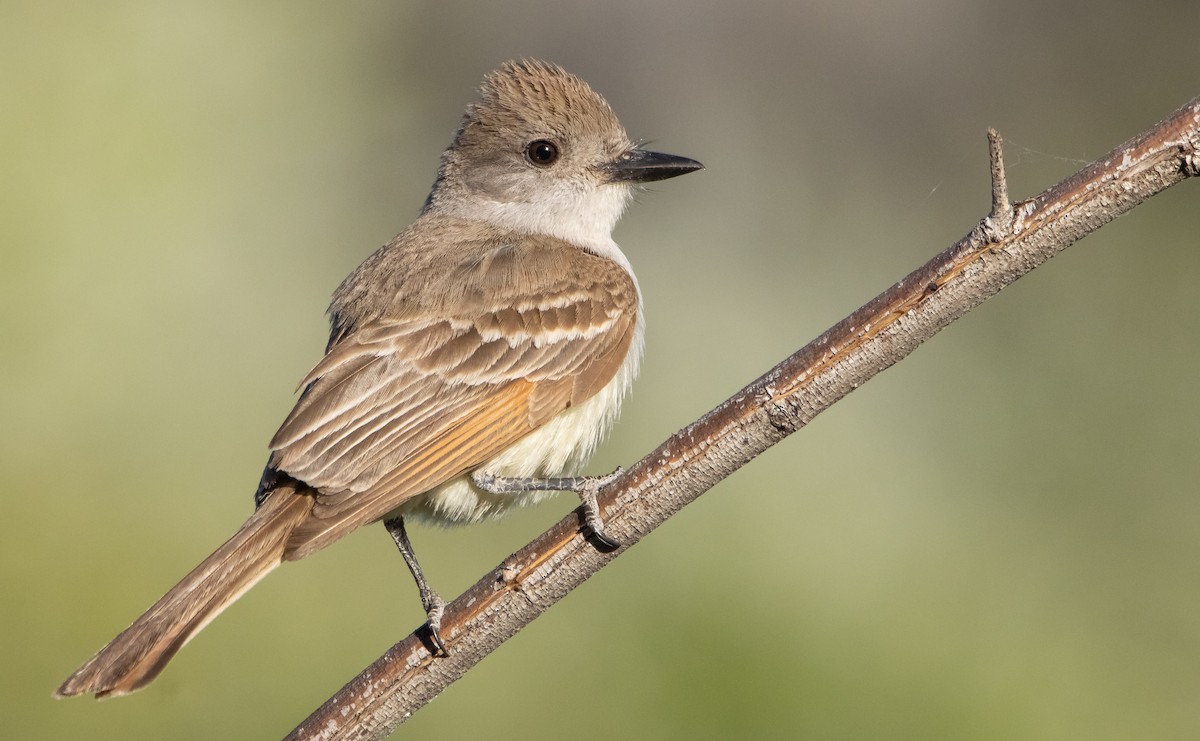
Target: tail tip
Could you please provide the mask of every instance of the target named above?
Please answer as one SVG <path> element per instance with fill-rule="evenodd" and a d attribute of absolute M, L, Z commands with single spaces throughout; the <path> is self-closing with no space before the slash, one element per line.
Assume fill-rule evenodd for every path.
<path fill-rule="evenodd" d="M 95 677 L 82 677 L 79 671 L 66 679 L 51 695 L 56 700 L 61 700 L 83 695 L 93 695 L 98 700 L 130 694 L 140 688 L 145 683 L 134 686 L 122 686 L 117 683 L 106 683 Z"/>

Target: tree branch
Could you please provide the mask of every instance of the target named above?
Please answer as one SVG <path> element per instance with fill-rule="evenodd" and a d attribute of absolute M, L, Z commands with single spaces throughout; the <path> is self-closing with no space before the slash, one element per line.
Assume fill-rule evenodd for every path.
<path fill-rule="evenodd" d="M 289 739 L 381 739 L 516 632 L 691 501 L 774 444 L 809 423 L 817 415 L 876 374 L 900 360 L 947 325 L 1068 246 L 1162 190 L 1200 172 L 1200 101 L 1199 97 L 1096 162 L 1030 200 L 1009 204 L 998 133 L 989 129 L 993 210 L 971 232 L 697 421 L 678 432 L 602 492 L 599 501 L 609 534 L 625 544 L 617 552 L 601 553 L 581 535 L 578 510 L 503 562 L 447 607 L 441 628 L 452 655 L 434 658 L 417 633 L 403 639 L 339 691 L 291 733 Z"/>

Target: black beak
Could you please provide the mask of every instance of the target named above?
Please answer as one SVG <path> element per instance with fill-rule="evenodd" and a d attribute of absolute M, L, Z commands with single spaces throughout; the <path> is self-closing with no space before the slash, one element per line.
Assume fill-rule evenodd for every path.
<path fill-rule="evenodd" d="M 605 168 L 612 182 L 642 183 L 666 179 L 703 169 L 703 164 L 689 158 L 668 154 L 637 149 L 633 149 L 623 154 Z"/>

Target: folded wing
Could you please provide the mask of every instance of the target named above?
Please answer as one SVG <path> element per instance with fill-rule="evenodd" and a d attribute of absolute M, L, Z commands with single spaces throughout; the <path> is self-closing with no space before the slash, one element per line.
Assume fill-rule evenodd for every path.
<path fill-rule="evenodd" d="M 548 237 L 534 237 L 489 247 L 450 271 L 444 266 L 414 290 L 425 294 L 357 326 L 338 339 L 303 382 L 303 395 L 272 441 L 270 465 L 318 491 L 313 516 L 294 531 L 285 558 L 299 558 L 339 538 L 347 531 L 382 517 L 405 501 L 483 463 L 564 410 L 595 395 L 613 378 L 629 351 L 636 323 L 637 291 L 629 274 L 619 265 Z"/>

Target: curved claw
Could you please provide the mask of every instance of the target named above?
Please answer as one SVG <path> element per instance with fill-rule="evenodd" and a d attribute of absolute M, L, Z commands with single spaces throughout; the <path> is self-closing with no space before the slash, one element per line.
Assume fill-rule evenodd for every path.
<path fill-rule="evenodd" d="M 426 626 L 429 632 L 429 637 L 436 650 L 435 654 L 439 653 L 443 656 L 449 656 L 450 654 L 440 634 L 440 630 L 431 623 L 427 622 Z"/>
<path fill-rule="evenodd" d="M 431 641 L 436 648 L 443 656 L 449 656 L 449 652 L 440 634 L 441 621 L 445 608 L 445 602 L 438 596 L 434 592 L 431 603 L 427 607 L 427 619 L 426 626 L 429 632 Z"/>
<path fill-rule="evenodd" d="M 604 552 L 610 552 L 619 549 L 624 543 L 608 535 L 602 529 L 598 530 L 589 525 L 587 529 L 591 534 L 592 537 Z"/>
<path fill-rule="evenodd" d="M 579 494 L 584 510 L 584 525 L 591 533 L 593 538 L 603 551 L 608 552 L 613 551 L 621 547 L 622 543 L 607 534 L 600 511 L 597 499 L 597 495 L 600 489 L 622 474 L 623 470 L 619 469 L 606 476 L 590 479 L 587 486 L 581 488 Z"/>

